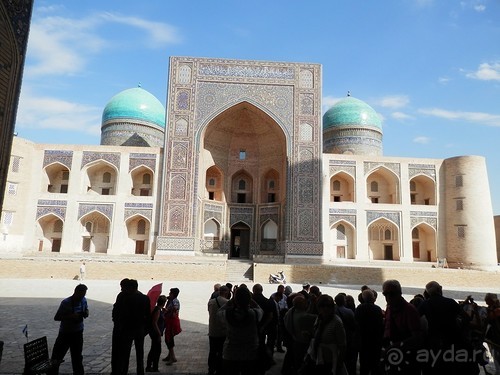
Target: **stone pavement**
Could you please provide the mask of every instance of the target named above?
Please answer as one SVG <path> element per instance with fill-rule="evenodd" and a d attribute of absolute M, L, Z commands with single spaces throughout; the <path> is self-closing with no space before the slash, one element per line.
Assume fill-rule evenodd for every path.
<path fill-rule="evenodd" d="M 29 340 L 44 336 L 48 338 L 50 352 L 58 330 L 58 323 L 52 319 L 61 300 L 72 294 L 74 287 L 80 282 L 75 280 L 47 279 L 0 279 L 0 339 L 5 342 L 0 367 L 0 374 L 21 374 L 24 366 L 23 345 L 27 340 L 22 332 L 23 326 L 28 325 Z M 213 289 L 213 282 L 180 282 L 170 281 L 163 284 L 164 294 L 168 294 L 169 287 L 178 287 L 180 291 L 182 333 L 176 337 L 176 355 L 179 361 L 170 367 L 161 362 L 160 367 L 161 374 L 207 374 L 208 341 L 207 332 L 208 316 L 206 304 Z M 119 290 L 119 280 L 84 280 L 89 289 L 87 295 L 90 312 L 89 318 L 85 321 L 84 342 L 84 366 L 87 374 L 105 374 L 110 372 L 111 335 L 112 327 L 111 315 L 112 305 Z M 334 296 L 339 292 L 343 291 L 356 297 L 359 291 L 359 286 L 330 286 L 320 285 L 321 291 Z M 279 375 L 284 354 L 275 353 L 276 365 L 266 373 L 272 375 Z M 60 374 L 72 374 L 69 352 L 64 363 L 60 366 Z M 146 281 L 139 280 L 139 289 L 145 293 L 158 282 L 150 280 Z M 264 292 L 267 296 L 276 290 L 276 285 L 263 284 Z M 454 298 L 463 299 L 472 292 L 457 292 L 452 293 Z M 135 356 L 132 349 L 130 373 L 135 373 Z M 485 292 L 472 293 L 476 301 L 482 301 Z M 421 291 L 420 289 L 404 288 L 405 293 L 412 295 Z M 146 337 L 145 353 L 149 351 L 150 339 Z M 299 285 L 290 284 L 295 292 L 300 289 Z M 167 349 L 163 346 L 163 357 L 166 353 Z M 378 303 L 385 303 L 379 297 Z M 378 285 L 375 289 L 381 290 Z"/>

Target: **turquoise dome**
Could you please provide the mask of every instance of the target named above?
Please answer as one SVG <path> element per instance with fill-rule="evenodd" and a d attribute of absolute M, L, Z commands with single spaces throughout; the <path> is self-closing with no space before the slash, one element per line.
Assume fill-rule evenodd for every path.
<path fill-rule="evenodd" d="M 125 90 L 112 97 L 104 109 L 102 117 L 102 124 L 110 120 L 119 119 L 133 119 L 145 121 L 153 123 L 163 128 L 165 127 L 165 109 L 159 100 L 149 92 L 139 87 Z"/>
<path fill-rule="evenodd" d="M 341 100 L 332 106 L 323 116 L 323 129 L 326 129 L 335 127 L 358 126 L 374 127 L 382 130 L 382 123 L 380 118 L 374 109 L 364 102 L 351 96 Z"/>

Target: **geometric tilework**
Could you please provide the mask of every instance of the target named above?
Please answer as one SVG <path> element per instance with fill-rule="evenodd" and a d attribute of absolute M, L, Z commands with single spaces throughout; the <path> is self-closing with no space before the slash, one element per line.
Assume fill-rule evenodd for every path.
<path fill-rule="evenodd" d="M 401 176 L 400 171 L 400 164 L 398 163 L 393 163 L 385 162 L 387 163 L 379 162 L 364 162 L 364 170 L 365 174 L 366 174 L 374 169 L 378 167 L 384 167 L 392 171 L 399 177 Z"/>
<path fill-rule="evenodd" d="M 329 225 L 330 227 L 335 223 L 339 221 L 345 221 L 351 224 L 355 229 L 356 227 L 356 217 L 355 215 L 351 215 L 333 214 L 330 213 L 329 218 Z"/>
<path fill-rule="evenodd" d="M 158 236 L 157 241 L 157 250 L 161 251 L 162 250 L 189 251 L 193 251 L 194 247 L 194 238 L 177 238 Z"/>
<path fill-rule="evenodd" d="M 101 159 L 108 162 L 113 165 L 119 170 L 120 158 L 121 153 L 115 153 L 95 152 L 83 151 L 83 154 L 81 168 L 82 168 L 89 163 L 90 163 L 97 160 L 101 160 Z"/>
<path fill-rule="evenodd" d="M 247 101 L 261 109 L 273 117 L 291 134 L 293 121 L 293 87 L 289 86 L 268 86 L 249 84 L 200 82 L 197 87 L 196 96 L 196 120 L 195 131 L 218 111 L 222 108 L 226 108 L 243 101 Z"/>
<path fill-rule="evenodd" d="M 416 175 L 421 174 L 426 175 L 436 181 L 436 170 L 434 165 L 420 164 L 410 164 L 408 165 L 409 171 L 409 176 L 410 178 Z"/>
<path fill-rule="evenodd" d="M 239 222 L 245 223 L 245 224 L 251 228 L 253 227 L 254 208 L 252 207 L 231 207 L 230 210 L 230 221 L 229 226 L 231 227 L 235 224 Z"/>
<path fill-rule="evenodd" d="M 388 211 L 368 211 L 366 212 L 367 222 L 367 226 L 368 226 L 374 221 L 380 218 L 384 218 L 390 221 L 391 221 L 399 227 L 400 227 L 400 212 Z"/>
<path fill-rule="evenodd" d="M 286 246 L 286 254 L 291 255 L 302 256 L 300 255 L 307 256 L 319 256 L 323 255 L 323 243 L 299 242 L 287 242 L 285 246 Z"/>
<path fill-rule="evenodd" d="M 79 205 L 78 216 L 78 220 L 79 220 L 84 216 L 90 212 L 95 211 L 99 212 L 108 218 L 111 223 L 112 221 L 113 211 L 114 205 L 112 204 L 104 204 L 84 203 L 80 203 Z"/>
<path fill-rule="evenodd" d="M 48 165 L 53 163 L 58 162 L 63 165 L 70 170 L 71 168 L 73 153 L 73 151 L 69 150 L 45 150 L 44 154 L 43 167 L 44 169 Z"/>
<path fill-rule="evenodd" d="M 63 221 L 65 220 L 66 208 L 67 207 L 55 206 L 39 206 L 37 207 L 36 220 L 37 220 L 42 217 L 49 214 L 53 214 L 59 218 Z"/>
<path fill-rule="evenodd" d="M 295 70 L 291 68 L 283 67 L 262 66 L 262 63 L 260 66 L 238 65 L 229 65 L 214 63 L 200 63 L 198 69 L 198 74 L 207 76 L 230 77 L 254 78 L 277 79 L 293 80 L 295 76 Z"/>
<path fill-rule="evenodd" d="M 422 223 L 426 223 L 428 224 L 437 231 L 437 217 L 410 217 L 410 224 L 412 229 Z"/>
<path fill-rule="evenodd" d="M 139 215 L 143 217 L 148 219 L 150 223 L 152 220 L 152 210 L 138 209 L 125 209 L 124 214 L 124 219 L 125 221 L 131 217 L 136 216 L 134 215 Z"/>
<path fill-rule="evenodd" d="M 152 170 L 153 171 L 155 171 L 156 167 L 156 155 L 154 154 L 147 154 L 131 153 L 129 159 L 129 171 L 141 165 L 145 166 Z"/>

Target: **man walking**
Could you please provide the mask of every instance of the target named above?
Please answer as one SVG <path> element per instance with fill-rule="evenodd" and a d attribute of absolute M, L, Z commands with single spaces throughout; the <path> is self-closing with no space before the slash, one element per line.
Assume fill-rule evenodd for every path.
<path fill-rule="evenodd" d="M 72 296 L 64 299 L 61 303 L 54 317 L 54 321 L 60 321 L 60 329 L 54 345 L 51 360 L 58 365 L 62 362 L 69 348 L 70 351 L 73 371 L 75 375 L 84 375 L 82 350 L 83 348 L 83 339 L 84 319 L 88 317 L 89 313 L 87 302 L 85 296 L 88 288 L 83 283 L 76 286 Z"/>

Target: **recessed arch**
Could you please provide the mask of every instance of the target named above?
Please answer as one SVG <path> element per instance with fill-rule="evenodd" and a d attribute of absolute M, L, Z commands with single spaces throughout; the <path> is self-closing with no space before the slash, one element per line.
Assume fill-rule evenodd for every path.
<path fill-rule="evenodd" d="M 438 257 L 437 254 L 437 236 L 436 229 L 429 224 L 425 222 L 420 222 L 412 227 L 412 252 L 414 261 L 429 262 L 436 262 Z"/>
<path fill-rule="evenodd" d="M 400 238 L 399 229 L 397 225 L 389 219 L 383 217 L 373 220 L 368 226 L 368 241 L 370 254 L 370 258 L 374 260 L 400 260 Z"/>
<path fill-rule="evenodd" d="M 400 204 L 400 190 L 399 177 L 394 172 L 383 166 L 380 166 L 369 173 L 366 178 L 366 182 L 367 200 L 372 203 L 387 204 Z"/>
<path fill-rule="evenodd" d="M 82 244 L 81 250 L 85 252 L 106 253 L 109 245 L 110 227 L 110 220 L 102 213 L 94 210 L 82 216 L 79 220 L 81 230 Z"/>
<path fill-rule="evenodd" d="M 225 201 L 224 186 L 224 175 L 221 168 L 216 165 L 212 165 L 206 170 L 205 177 L 205 184 L 206 194 L 209 200 L 221 201 Z"/>
<path fill-rule="evenodd" d="M 140 165 L 131 170 L 129 174 L 130 176 L 132 188 L 131 189 L 131 195 L 138 196 L 152 196 L 154 193 L 153 189 L 154 173 L 148 166 Z"/>
<path fill-rule="evenodd" d="M 250 243 L 251 229 L 249 225 L 243 221 L 240 221 L 231 226 L 230 251 L 230 258 L 248 258 L 250 254 Z"/>
<path fill-rule="evenodd" d="M 211 217 L 204 222 L 203 227 L 203 235 L 202 250 L 207 251 L 215 251 L 213 250 L 220 251 L 221 225 L 219 221 L 215 218 Z"/>
<path fill-rule="evenodd" d="M 243 169 L 238 171 L 232 176 L 231 187 L 231 201 L 234 203 L 253 203 L 253 178 L 251 174 Z"/>
<path fill-rule="evenodd" d="M 269 203 L 280 202 L 281 200 L 280 188 L 281 188 L 280 174 L 277 170 L 273 168 L 269 168 L 263 175 L 261 179 L 261 183 L 260 200 L 261 203 Z"/>
<path fill-rule="evenodd" d="M 200 130 L 197 135 L 196 142 L 197 145 L 201 145 L 200 139 L 201 140 L 206 137 L 205 133 L 208 126 L 226 113 L 227 111 L 237 109 L 241 107 L 246 107 L 253 108 L 261 112 L 266 115 L 267 119 L 277 124 L 283 133 L 286 138 L 288 138 L 291 136 L 287 128 L 269 109 L 257 102 L 250 98 L 240 98 L 239 100 L 232 102 L 226 104 L 216 109 L 211 115 L 207 116 L 203 123 L 200 124 Z"/>
<path fill-rule="evenodd" d="M 150 245 L 150 235 L 151 225 L 150 220 L 146 217 L 140 214 L 136 214 L 126 219 L 126 224 L 128 234 L 123 251 L 124 253 L 133 254 L 148 254 Z"/>
<path fill-rule="evenodd" d="M 41 191 L 45 191 L 51 193 L 60 193 L 64 194 L 68 192 L 70 169 L 66 166 L 58 162 L 54 162 L 44 167 L 41 179 Z"/>
<path fill-rule="evenodd" d="M 39 218 L 36 222 L 36 227 L 35 232 L 38 239 L 38 247 L 39 251 L 46 252 L 60 252 L 62 241 L 62 237 L 64 224 L 64 220 L 60 217 L 52 213 L 50 213 Z"/>
<path fill-rule="evenodd" d="M 330 177 L 330 202 L 355 202 L 355 181 L 353 177 L 349 174 L 343 171 L 339 171 Z"/>
<path fill-rule="evenodd" d="M 82 190 L 88 194 L 95 195 L 115 195 L 118 184 L 119 173 L 116 167 L 112 164 L 104 160 L 100 159 L 86 165 L 83 170 L 83 183 Z M 109 182 L 107 177 L 109 173 Z"/>
<path fill-rule="evenodd" d="M 328 245 L 329 249 L 328 254 L 329 259 L 355 259 L 356 255 L 356 231 L 353 225 L 345 220 L 340 219 L 330 224 L 330 229 Z"/>
<path fill-rule="evenodd" d="M 436 205 L 436 184 L 434 180 L 428 176 L 423 174 L 415 175 L 409 182 L 410 190 L 410 201 L 412 205 Z"/>

